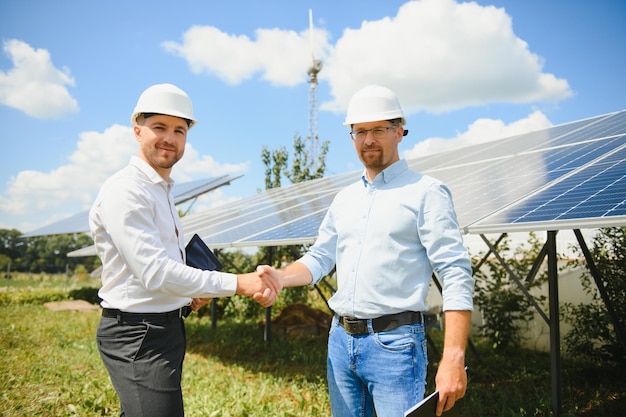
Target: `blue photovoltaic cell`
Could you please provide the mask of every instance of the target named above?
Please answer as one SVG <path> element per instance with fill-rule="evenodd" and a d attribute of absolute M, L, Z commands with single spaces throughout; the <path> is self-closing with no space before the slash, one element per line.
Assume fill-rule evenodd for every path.
<path fill-rule="evenodd" d="M 285 240 L 312 240 L 316 237 L 319 224 L 336 193 L 342 188 L 358 179 L 360 173 L 349 173 L 333 177 L 318 179 L 281 188 L 275 188 L 241 200 L 213 211 L 198 213 L 184 217 L 182 220 L 186 238 L 197 232 L 206 243 L 215 248 L 241 244 L 245 246 L 247 242 L 262 243 L 276 239 Z"/>
<path fill-rule="evenodd" d="M 604 159 L 582 169 L 573 175 L 553 184 L 530 198 L 510 208 L 503 213 L 505 222 L 512 223 L 551 221 L 569 219 L 584 219 L 626 215 L 626 145 L 616 152 Z"/>

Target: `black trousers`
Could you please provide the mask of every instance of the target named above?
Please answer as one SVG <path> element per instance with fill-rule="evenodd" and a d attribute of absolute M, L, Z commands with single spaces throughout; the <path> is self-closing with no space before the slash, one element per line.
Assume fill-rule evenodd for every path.
<path fill-rule="evenodd" d="M 99 352 L 120 400 L 121 417 L 184 417 L 184 412 L 181 385 L 182 367 L 187 344 L 183 318 L 127 318 L 120 319 L 109 317 L 102 317 L 98 326 L 96 337 Z"/>

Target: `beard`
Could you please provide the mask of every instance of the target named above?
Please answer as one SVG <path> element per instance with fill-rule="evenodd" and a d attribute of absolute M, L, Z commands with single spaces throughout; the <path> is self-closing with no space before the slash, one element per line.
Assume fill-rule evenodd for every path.
<path fill-rule="evenodd" d="M 172 147 L 160 145 L 158 146 L 153 146 L 149 148 L 144 150 L 144 154 L 151 165 L 158 168 L 163 169 L 170 169 L 181 159 L 183 155 L 183 151 L 179 151 L 176 147 Z"/>
<path fill-rule="evenodd" d="M 373 169 L 377 170 L 384 167 L 383 156 L 384 156 L 382 150 L 379 148 L 375 148 L 372 147 L 368 148 L 363 148 L 359 155 L 361 161 L 365 167 L 369 169 Z M 372 150 L 376 150 L 376 153 L 368 153 Z"/>

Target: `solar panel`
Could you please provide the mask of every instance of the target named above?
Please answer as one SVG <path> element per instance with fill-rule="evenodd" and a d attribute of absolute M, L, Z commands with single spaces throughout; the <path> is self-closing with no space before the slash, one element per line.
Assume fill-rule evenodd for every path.
<path fill-rule="evenodd" d="M 496 228 L 501 229 L 505 223 L 509 231 L 522 230 L 557 230 L 565 227 L 576 228 L 576 224 L 588 224 L 595 222 L 597 226 L 626 224 L 626 135 L 619 136 L 621 144 L 618 148 L 583 166 L 569 175 L 561 177 L 524 199 L 510 206 L 469 228 L 473 233 L 485 233 Z"/>
<path fill-rule="evenodd" d="M 626 110 L 576 121 L 529 133 L 447 152 L 407 160 L 411 168 L 441 180 L 451 188 L 460 224 L 465 232 L 479 233 L 483 230 L 506 232 L 511 227 L 527 231 L 552 227 L 571 228 L 582 223 L 589 227 L 600 227 L 607 223 L 626 223 L 624 209 L 626 179 L 620 173 L 626 172 L 621 149 L 626 146 Z M 300 244 L 313 242 L 326 211 L 337 192 L 360 177 L 362 170 L 269 190 L 225 206 L 187 216 L 182 219 L 186 237 L 198 233 L 212 248 Z"/>
<path fill-rule="evenodd" d="M 525 152 L 487 161 L 478 161 L 470 165 L 437 170 L 432 172 L 425 172 L 440 179 L 450 187 L 453 195 L 460 223 L 465 226 L 505 207 L 586 165 L 591 163 L 624 142 L 624 138 L 620 136 L 598 140 L 581 142 Z M 492 221 L 508 223 L 500 219 L 494 219 Z"/>
<path fill-rule="evenodd" d="M 233 175 L 224 175 L 222 176 L 213 178 L 196 180 L 183 183 L 175 183 L 172 192 L 173 198 L 176 205 L 183 203 L 214 189 L 228 184 L 234 180 L 244 175 L 231 176 Z"/>
<path fill-rule="evenodd" d="M 243 175 L 234 176 L 230 175 L 223 175 L 223 176 L 174 184 L 172 191 L 173 197 L 175 204 L 180 204 L 221 186 L 228 184 L 235 179 L 239 178 Z M 58 221 L 22 235 L 22 237 L 30 237 L 61 234 L 84 233 L 89 232 L 89 209 L 76 214 L 68 218 Z"/>
<path fill-rule="evenodd" d="M 183 229 L 186 237 L 198 233 L 213 249 L 232 246 L 251 246 L 263 246 L 274 245 L 313 242 L 317 235 L 317 230 L 329 205 L 338 191 L 358 178 L 360 173 L 349 173 L 330 177 L 313 180 L 284 187 L 271 189 L 233 203 L 204 212 L 189 215 L 182 218 Z"/>

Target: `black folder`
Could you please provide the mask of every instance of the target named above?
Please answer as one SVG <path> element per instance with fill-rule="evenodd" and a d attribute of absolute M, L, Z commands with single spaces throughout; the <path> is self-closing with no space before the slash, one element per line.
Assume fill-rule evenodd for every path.
<path fill-rule="evenodd" d="M 194 234 L 194 235 L 186 246 L 186 264 L 193 267 L 204 270 L 214 270 L 218 271 L 222 269 L 223 265 L 222 264 L 211 250 L 199 236 L 198 234 Z"/>

